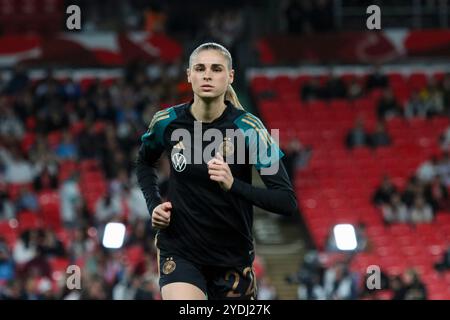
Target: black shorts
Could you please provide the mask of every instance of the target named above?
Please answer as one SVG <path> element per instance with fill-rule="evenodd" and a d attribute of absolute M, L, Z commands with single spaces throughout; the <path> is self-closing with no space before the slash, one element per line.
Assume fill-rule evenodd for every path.
<path fill-rule="evenodd" d="M 159 284 L 161 289 L 165 285 L 176 282 L 182 282 L 189 283 L 196 286 L 204 292 L 208 299 L 213 300 L 225 299 L 226 300 L 255 300 L 257 291 L 255 274 L 252 266 L 234 267 L 222 267 L 198 265 L 179 256 L 167 253 L 159 250 Z"/>

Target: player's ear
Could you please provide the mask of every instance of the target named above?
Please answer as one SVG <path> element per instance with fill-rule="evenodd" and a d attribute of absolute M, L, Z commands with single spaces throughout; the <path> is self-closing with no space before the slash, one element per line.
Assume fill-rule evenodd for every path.
<path fill-rule="evenodd" d="M 229 78 L 229 82 L 230 80 L 229 84 L 232 84 L 234 80 L 234 69 L 232 69 L 231 71 L 230 69 Z"/>
<path fill-rule="evenodd" d="M 191 83 L 190 76 L 190 69 L 188 69 L 190 68 L 186 69 L 187 79 L 188 83 Z"/>

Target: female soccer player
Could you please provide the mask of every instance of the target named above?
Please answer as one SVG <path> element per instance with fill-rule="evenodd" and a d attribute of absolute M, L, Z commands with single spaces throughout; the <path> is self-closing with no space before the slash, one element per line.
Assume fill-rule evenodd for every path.
<path fill-rule="evenodd" d="M 156 113 L 147 131 L 142 137 L 142 142 L 137 161 L 137 177 L 151 214 L 152 226 L 158 230 L 155 242 L 157 247 L 160 278 L 159 282 L 163 299 L 254 299 L 256 295 L 255 278 L 252 267 L 254 254 L 252 227 L 253 221 L 253 205 L 278 214 L 289 215 L 297 212 L 297 201 L 284 167 L 280 160 L 283 154 L 258 118 L 243 109 L 231 85 L 233 81 L 232 57 L 227 49 L 217 43 L 204 43 L 194 50 L 190 56 L 187 78 L 192 87 L 194 98 L 190 102 L 165 109 Z M 171 168 L 167 202 L 162 203 L 157 184 L 156 164 L 164 150 L 168 156 Z M 256 168 L 267 188 L 258 188 L 251 185 L 252 165 Z"/>

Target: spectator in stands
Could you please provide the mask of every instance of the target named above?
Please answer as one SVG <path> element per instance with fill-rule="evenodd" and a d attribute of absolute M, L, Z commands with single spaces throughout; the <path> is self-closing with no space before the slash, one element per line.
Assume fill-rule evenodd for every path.
<path fill-rule="evenodd" d="M 323 98 L 323 93 L 320 81 L 317 77 L 313 77 L 306 82 L 301 89 L 301 99 L 306 102 L 309 101 Z"/>
<path fill-rule="evenodd" d="M 5 93 L 10 94 L 16 94 L 27 87 L 29 84 L 29 77 L 25 68 L 23 64 L 18 63 L 14 67 L 12 76 L 8 83 L 6 84 Z"/>
<path fill-rule="evenodd" d="M 418 196 L 415 200 L 413 206 L 411 210 L 411 221 L 416 224 L 419 223 L 431 223 L 434 217 L 433 212 L 431 205 L 425 202 L 425 200 L 422 196 Z"/>
<path fill-rule="evenodd" d="M 325 291 L 322 284 L 323 276 L 325 269 L 320 261 L 318 252 L 314 250 L 310 250 L 305 253 L 298 270 L 295 274 L 289 275 L 285 278 L 285 281 L 290 284 L 297 284 L 298 286 L 297 295 L 300 300 L 319 300 L 326 299 Z"/>
<path fill-rule="evenodd" d="M 364 92 L 363 88 L 359 80 L 355 78 L 353 78 L 348 86 L 347 93 L 347 98 L 351 100 L 353 100 L 362 97 L 364 93 Z"/>
<path fill-rule="evenodd" d="M 9 197 L 8 193 L 7 195 L 6 185 L 4 182 L 0 181 L 0 221 L 5 220 L 7 220 L 15 218 L 16 214 L 15 208 Z"/>
<path fill-rule="evenodd" d="M 145 199 L 138 185 L 134 183 L 131 189 L 127 187 L 125 190 L 126 201 L 130 211 L 129 213 L 128 220 L 130 223 L 134 223 L 136 220 L 143 219 L 148 219 L 149 215 Z"/>
<path fill-rule="evenodd" d="M 264 276 L 259 282 L 258 286 L 259 290 L 258 288 L 257 300 L 277 300 L 278 296 L 276 288 L 271 282 L 270 278 L 268 276 Z"/>
<path fill-rule="evenodd" d="M 87 285 L 87 286 L 86 290 L 82 291 L 81 298 L 81 300 L 104 300 L 108 299 L 108 294 L 106 289 L 106 285 L 103 279 L 102 280 L 100 276 L 94 276 L 88 281 L 86 281 Z"/>
<path fill-rule="evenodd" d="M 95 214 L 95 218 L 98 224 L 102 225 L 112 220 L 117 218 L 121 218 L 123 211 L 123 207 L 120 199 L 118 194 L 114 193 L 109 189 L 105 195 L 98 199 L 96 205 Z"/>
<path fill-rule="evenodd" d="M 448 187 L 450 186 L 450 159 L 449 154 L 448 152 L 444 152 L 443 156 L 437 166 L 437 173 L 441 178 L 442 182 Z"/>
<path fill-rule="evenodd" d="M 382 205 L 382 213 L 384 222 L 388 225 L 394 223 L 405 223 L 411 221 L 410 215 L 406 206 L 401 200 L 400 195 L 396 192 L 391 195 L 391 201 Z"/>
<path fill-rule="evenodd" d="M 16 212 L 27 211 L 35 212 L 37 213 L 39 209 L 39 205 L 37 197 L 35 193 L 30 190 L 26 187 L 22 187 L 19 192 L 19 194 L 15 202 Z"/>
<path fill-rule="evenodd" d="M 374 70 L 367 78 L 366 85 L 366 89 L 369 93 L 372 89 L 380 88 L 378 89 L 384 89 L 388 87 L 389 83 L 388 77 L 384 74 L 381 72 L 380 67 L 381 66 L 378 65 L 374 66 Z"/>
<path fill-rule="evenodd" d="M 373 148 L 377 148 L 383 146 L 389 146 L 391 143 L 391 139 L 387 131 L 386 131 L 384 123 L 380 121 L 377 122 L 376 128 L 374 133 L 370 135 L 369 142 L 370 140 L 370 146 Z"/>
<path fill-rule="evenodd" d="M 63 182 L 59 192 L 60 194 L 61 219 L 65 228 L 71 229 L 78 225 L 78 217 L 77 213 L 79 208 L 81 204 L 81 194 L 78 183 L 78 178 L 77 174 L 73 173 L 67 180 Z"/>
<path fill-rule="evenodd" d="M 65 257 L 66 253 L 63 243 L 58 239 L 53 231 L 49 229 L 44 229 L 39 231 L 38 235 L 37 244 L 39 250 L 41 250 L 42 255 L 47 258 L 52 257 Z"/>
<path fill-rule="evenodd" d="M 439 140 L 440 146 L 443 151 L 448 152 L 450 151 L 450 127 L 449 125 L 441 136 L 440 134 Z"/>
<path fill-rule="evenodd" d="M 285 163 L 287 173 L 290 178 L 293 185 L 295 181 L 295 173 L 298 168 L 302 168 L 306 166 L 310 158 L 313 149 L 309 146 L 305 146 L 301 143 L 299 139 L 295 138 L 290 141 L 285 151 L 284 163 Z"/>
<path fill-rule="evenodd" d="M 10 106 L 6 104 L 5 98 L 0 97 L 0 137 L 10 139 L 12 138 L 17 139 L 21 139 L 25 132 L 24 124 L 17 115 L 15 110 Z"/>
<path fill-rule="evenodd" d="M 420 95 L 426 106 L 427 113 L 427 117 L 430 117 L 444 113 L 444 95 L 442 89 L 439 87 L 434 78 L 430 78 L 429 82 L 427 87 L 423 89 L 420 93 Z"/>
<path fill-rule="evenodd" d="M 438 161 L 439 163 L 437 156 L 433 156 L 431 159 L 426 161 L 420 165 L 420 166 L 417 170 L 417 177 L 421 183 L 428 183 L 432 181 L 437 175 L 437 171 Z"/>
<path fill-rule="evenodd" d="M 417 272 L 413 269 L 407 269 L 404 273 L 401 279 L 401 285 L 399 289 L 395 292 L 394 297 L 395 300 L 427 300 L 427 290 L 424 284 L 421 280 Z"/>
<path fill-rule="evenodd" d="M 93 239 L 89 237 L 85 226 L 81 226 L 74 229 L 73 238 L 69 245 L 68 251 L 69 253 L 69 257 L 73 262 L 77 263 L 81 259 L 86 256 L 86 254 L 94 251 L 95 247 L 95 243 Z"/>
<path fill-rule="evenodd" d="M 78 137 L 78 142 L 79 150 L 81 158 L 91 159 L 97 157 L 101 154 L 103 147 L 104 142 L 101 136 L 97 134 L 95 127 L 91 122 L 87 122 L 85 130 L 82 131 Z"/>
<path fill-rule="evenodd" d="M 390 203 L 391 197 L 393 194 L 397 192 L 397 188 L 395 186 L 392 182 L 389 176 L 385 175 L 381 184 L 375 192 L 372 199 L 373 203 L 378 206 L 381 205 Z"/>
<path fill-rule="evenodd" d="M 404 114 L 405 118 L 410 119 L 414 117 L 426 118 L 427 114 L 427 105 L 423 99 L 416 90 L 411 93 L 411 96 L 407 102 L 404 109 Z"/>
<path fill-rule="evenodd" d="M 405 203 L 408 208 L 411 208 L 413 205 L 417 196 L 423 196 L 423 189 L 422 185 L 416 176 L 414 175 L 409 179 L 406 187 L 403 193 L 401 198 L 403 203 Z"/>
<path fill-rule="evenodd" d="M 79 83 L 74 81 L 73 78 L 69 78 L 65 84 L 62 84 L 62 88 L 65 99 L 69 101 L 75 101 L 81 97 L 81 88 Z"/>
<path fill-rule="evenodd" d="M 450 73 L 447 73 L 444 78 L 442 85 L 443 95 L 444 108 L 444 112 L 443 114 L 447 116 L 450 116 Z"/>
<path fill-rule="evenodd" d="M 0 289 L 2 285 L 2 284 L 15 278 L 15 270 L 14 261 L 6 243 L 4 239 L 0 236 Z"/>
<path fill-rule="evenodd" d="M 6 286 L 5 286 L 4 290 L 0 291 L 0 300 L 22 300 L 27 299 L 27 297 L 24 291 L 23 285 L 21 281 L 18 281 L 15 279 L 7 282 Z"/>
<path fill-rule="evenodd" d="M 431 204 L 434 213 L 437 213 L 439 211 L 446 211 L 450 209 L 450 205 L 448 193 L 446 186 L 442 182 L 439 177 L 440 176 L 435 176 L 431 182 L 425 186 L 425 198 L 427 203 Z"/>
<path fill-rule="evenodd" d="M 355 122 L 354 126 L 348 133 L 346 137 L 346 141 L 345 141 L 347 148 L 352 149 L 356 147 L 361 147 L 368 146 L 370 142 L 370 136 L 366 129 L 365 128 L 364 123 L 362 118 L 358 118 Z"/>
<path fill-rule="evenodd" d="M 323 89 L 323 94 L 321 95 L 325 98 L 332 99 L 343 99 L 348 96 L 347 95 L 347 89 L 344 82 L 343 83 L 342 79 L 335 74 L 330 74 L 330 76 L 328 80 Z"/>
<path fill-rule="evenodd" d="M 151 277 L 144 277 L 142 280 L 141 284 L 137 289 L 134 298 L 136 300 L 154 300 L 155 298 L 155 292 L 158 291 L 158 287 L 155 282 L 157 282 L 153 276 Z"/>
<path fill-rule="evenodd" d="M 13 250 L 13 256 L 14 260 L 19 266 L 23 265 L 31 260 L 36 256 L 37 252 L 37 237 L 38 235 L 36 230 L 26 230 L 21 234 L 19 238 L 14 245 Z"/>
<path fill-rule="evenodd" d="M 34 177 L 32 165 L 29 161 L 24 158 L 20 151 L 16 148 L 12 148 L 11 153 L 9 153 L 4 148 L 2 153 L 0 149 L 0 157 L 2 162 L 5 167 L 5 174 L 4 178 L 7 183 L 18 184 L 24 184 L 31 183 Z"/>
<path fill-rule="evenodd" d="M 450 246 L 447 246 L 447 247 L 442 256 L 440 260 L 434 264 L 434 269 L 439 272 L 442 272 L 447 270 L 450 269 Z"/>
<path fill-rule="evenodd" d="M 400 106 L 396 100 L 391 89 L 388 88 L 384 89 L 383 94 L 380 100 L 379 101 L 377 108 L 377 115 L 379 120 L 383 120 L 388 119 L 394 116 L 397 116 L 403 114 L 402 108 Z"/>
<path fill-rule="evenodd" d="M 147 220 L 136 220 L 132 225 L 132 229 L 131 233 L 125 243 L 125 247 L 131 246 L 138 245 L 144 248 L 145 252 L 152 252 L 153 248 L 153 243 L 154 235 L 155 231 L 152 230 L 151 225 L 147 223 Z"/>
<path fill-rule="evenodd" d="M 62 135 L 62 139 L 58 145 L 57 146 L 55 152 L 57 157 L 61 160 L 76 160 L 78 157 L 78 152 L 77 145 L 74 143 L 72 135 L 69 130 L 64 130 Z"/>
<path fill-rule="evenodd" d="M 354 292 L 354 282 L 350 272 L 346 263 L 342 262 L 337 262 L 335 265 L 325 271 L 324 278 L 324 288 L 327 299 L 336 300 L 346 300 L 355 299 Z"/>

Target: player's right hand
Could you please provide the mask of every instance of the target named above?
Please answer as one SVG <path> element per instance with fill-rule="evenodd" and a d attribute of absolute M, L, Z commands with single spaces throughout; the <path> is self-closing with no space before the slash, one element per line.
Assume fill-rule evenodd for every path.
<path fill-rule="evenodd" d="M 152 215 L 152 225 L 154 228 L 163 229 L 167 227 L 169 225 L 170 221 L 171 212 L 172 206 L 171 202 L 165 202 L 161 204 L 154 208 Z"/>

